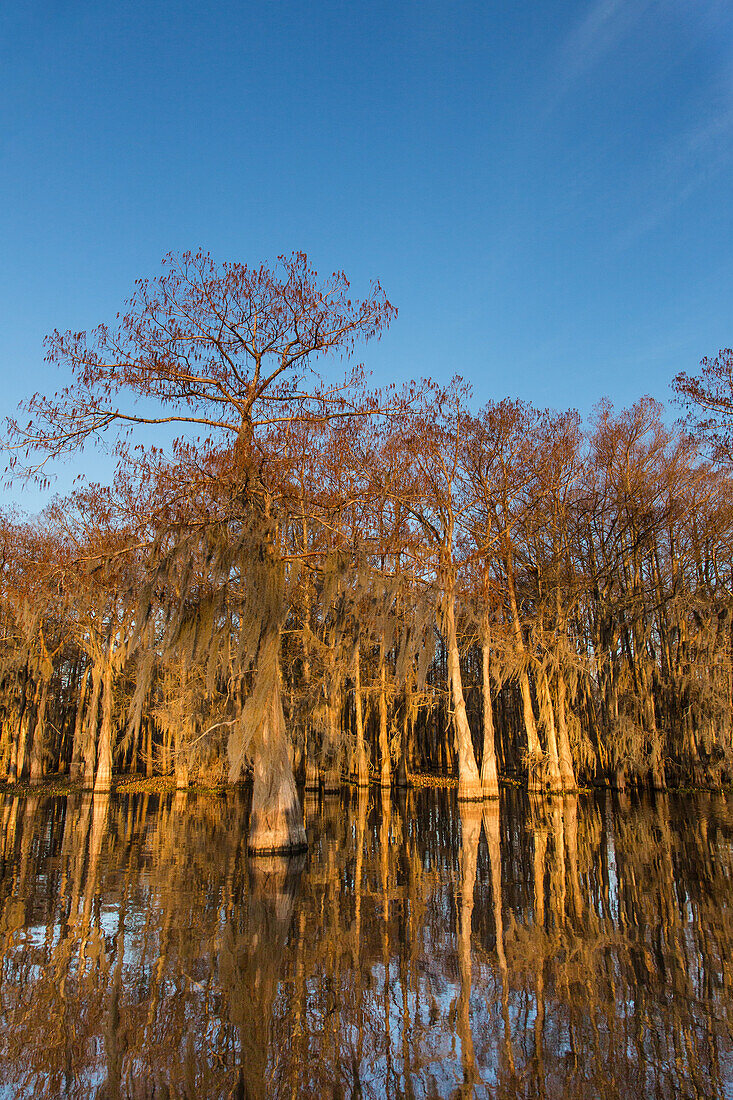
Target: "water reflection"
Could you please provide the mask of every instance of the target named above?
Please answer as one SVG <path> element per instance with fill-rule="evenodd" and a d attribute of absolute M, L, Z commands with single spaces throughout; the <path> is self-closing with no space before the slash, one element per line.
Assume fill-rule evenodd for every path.
<path fill-rule="evenodd" d="M 236 791 L 220 797 L 74 795 L 63 798 L 6 798 L 0 805 L 0 1096 L 68 1097 L 530 1097 L 727 1096 L 733 1087 L 729 959 L 733 950 L 733 820 L 724 796 L 705 794 L 681 802 L 666 794 L 641 802 L 628 797 L 529 799 L 516 793 L 480 806 L 457 806 L 450 791 L 407 791 L 386 795 L 362 789 L 351 796 L 310 799 L 305 807 L 310 851 L 296 860 L 246 858 L 246 803 Z"/>

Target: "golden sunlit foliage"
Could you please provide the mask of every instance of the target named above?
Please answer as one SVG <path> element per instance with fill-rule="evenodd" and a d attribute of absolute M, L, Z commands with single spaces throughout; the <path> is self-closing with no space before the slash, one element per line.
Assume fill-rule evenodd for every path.
<path fill-rule="evenodd" d="M 444 390 L 427 381 L 387 395 L 366 390 L 358 371 L 327 385 L 315 374 L 318 356 L 379 334 L 395 313 L 377 284 L 363 301 L 352 300 L 342 273 L 322 282 L 300 253 L 273 269 L 214 264 L 208 255 L 169 257 L 162 277 L 139 285 L 117 329 L 51 336 L 48 356 L 72 371 L 73 383 L 56 396 L 31 398 L 29 426 L 10 425 L 16 467 L 43 478 L 48 460 L 119 426 L 119 469 L 112 487 L 89 485 L 52 504 L 36 523 L 2 518 L 0 768 L 10 784 L 61 770 L 98 791 L 109 790 L 113 771 L 175 774 L 177 785 L 255 775 L 252 847 L 261 850 L 303 846 L 295 779 L 336 788 L 344 781 L 405 785 L 415 771 L 457 772 L 461 801 L 497 796 L 499 774 L 521 777 L 531 790 L 557 792 L 598 780 L 616 785 L 721 784 L 731 776 L 731 578 L 733 567 L 731 483 L 723 467 L 710 465 L 688 433 L 665 425 L 661 406 L 648 397 L 620 412 L 604 401 L 586 426 L 574 411 L 556 413 L 507 399 L 475 410 L 460 378 Z M 188 424 L 206 436 L 183 435 L 171 449 L 131 447 L 125 432 L 135 422 Z"/>

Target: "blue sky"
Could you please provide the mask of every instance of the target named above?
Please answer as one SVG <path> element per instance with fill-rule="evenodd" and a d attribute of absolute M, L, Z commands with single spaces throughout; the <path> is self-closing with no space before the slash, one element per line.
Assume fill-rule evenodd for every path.
<path fill-rule="evenodd" d="M 276 0 L 211 4 L 174 2 L 62 3 L 26 1 L 0 11 L 0 191 L 1 415 L 34 389 L 56 389 L 63 379 L 43 362 L 41 340 L 53 327 L 83 329 L 115 316 L 137 277 L 154 274 L 167 251 L 203 247 L 220 258 L 256 263 L 301 248 L 320 271 L 345 270 L 358 294 L 376 276 L 400 312 L 388 335 L 362 355 L 378 383 L 426 374 L 444 382 L 457 372 L 472 381 L 477 402 L 510 394 L 544 405 L 590 409 L 603 394 L 624 405 L 647 393 L 666 401 L 672 375 L 733 342 L 733 4 L 728 0 L 524 0 L 476 3 L 442 0 L 372 0 L 368 3 Z"/>

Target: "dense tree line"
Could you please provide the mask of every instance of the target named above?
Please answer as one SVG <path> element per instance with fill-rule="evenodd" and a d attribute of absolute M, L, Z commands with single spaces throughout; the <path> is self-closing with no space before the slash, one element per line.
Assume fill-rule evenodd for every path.
<path fill-rule="evenodd" d="M 14 472 L 44 477 L 47 462 L 119 429 L 184 423 L 187 432 L 167 450 L 118 435 L 119 473 L 111 487 L 88 485 L 53 503 L 36 522 L 2 516 L 0 703 L 0 772 L 12 783 L 63 771 L 100 792 L 109 789 L 114 770 L 175 775 L 176 785 L 253 776 L 252 849 L 300 847 L 305 839 L 294 780 L 334 790 L 344 782 L 406 785 L 417 770 L 456 773 L 462 801 L 497 795 L 499 774 L 515 776 L 536 791 L 570 791 L 589 781 L 655 787 L 685 783 L 719 786 L 731 773 L 733 511 L 726 465 L 706 459 L 690 431 L 665 425 L 661 406 L 647 397 L 621 412 L 603 402 L 588 425 L 573 411 L 556 413 L 509 399 L 477 409 L 459 378 L 444 391 L 428 381 L 385 393 L 371 392 L 353 369 L 339 385 L 320 381 L 312 364 L 326 352 L 349 353 L 355 341 L 379 335 L 395 313 L 377 285 L 362 302 L 353 300 L 343 274 L 321 282 L 301 254 L 282 260 L 277 270 L 214 265 L 207 255 L 172 257 L 161 278 L 140 284 L 117 330 L 52 335 L 47 351 L 74 379 L 65 391 L 29 401 L 30 420 L 10 425 Z"/>

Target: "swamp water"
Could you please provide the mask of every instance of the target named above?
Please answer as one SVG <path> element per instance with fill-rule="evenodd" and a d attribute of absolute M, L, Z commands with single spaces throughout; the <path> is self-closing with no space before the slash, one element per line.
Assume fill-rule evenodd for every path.
<path fill-rule="evenodd" d="M 245 794 L 0 798 L 0 1097 L 153 1097 L 716 1097 L 733 1096 L 732 986 L 733 982 L 733 805 L 722 795 L 633 799 L 606 795 L 534 801 L 512 790 L 494 804 L 459 806 L 452 791 L 424 789 L 383 799 L 373 791 L 305 803 L 310 852 L 295 860 L 246 858 L 247 803 Z"/>

